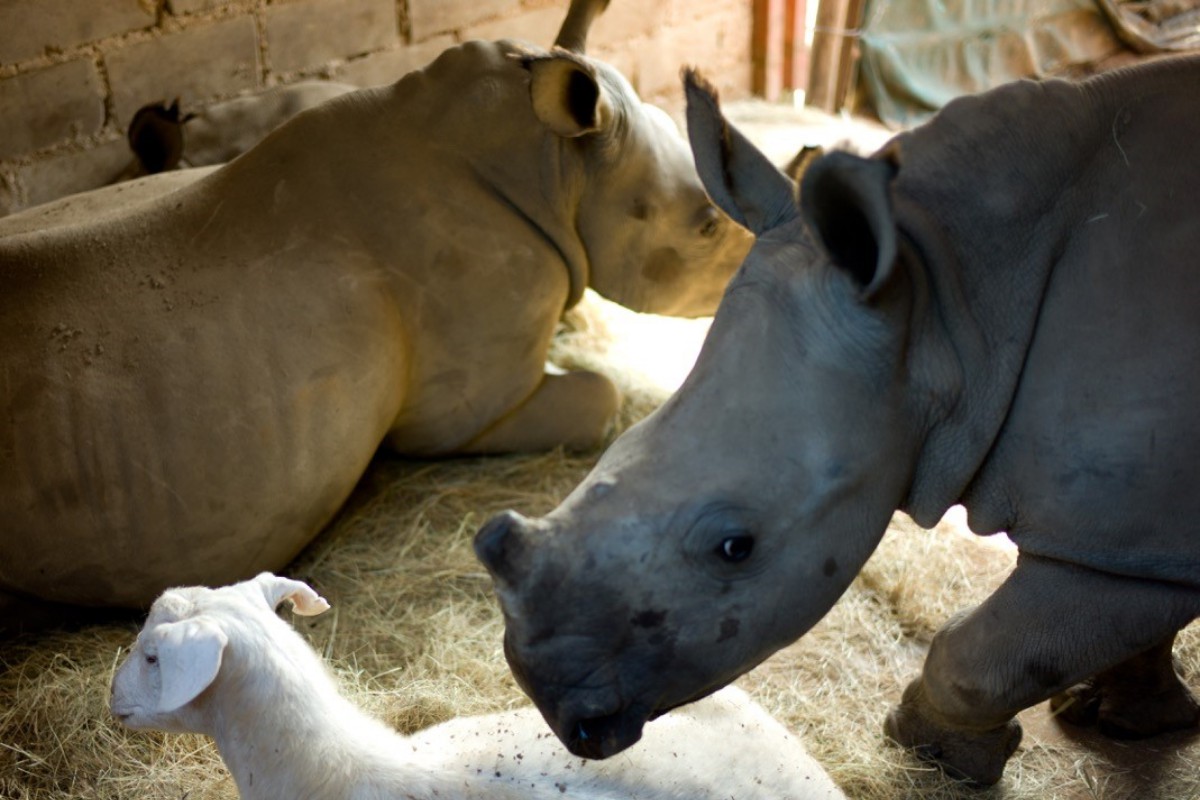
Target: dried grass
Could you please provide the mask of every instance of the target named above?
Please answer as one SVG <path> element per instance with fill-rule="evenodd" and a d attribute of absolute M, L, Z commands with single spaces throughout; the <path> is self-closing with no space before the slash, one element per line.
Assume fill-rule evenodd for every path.
<path fill-rule="evenodd" d="M 310 581 L 334 603 L 330 614 L 295 622 L 330 660 L 352 696 L 404 732 L 456 716 L 526 704 L 508 673 L 500 648 L 502 627 L 486 575 L 472 557 L 470 538 L 486 516 L 510 506 L 532 515 L 547 511 L 584 476 L 594 458 L 557 454 L 420 463 L 381 456 L 333 526 L 292 566 L 290 573 Z M 1062 735 L 1041 710 L 1025 712 L 1026 740 L 998 787 L 980 793 L 956 785 L 883 740 L 882 718 L 906 682 L 917 673 L 930 637 L 949 615 L 984 598 L 1012 567 L 1012 552 L 944 526 L 927 533 L 899 515 L 878 551 L 837 606 L 811 633 L 740 680 L 763 704 L 800 732 L 805 742 L 852 798 L 860 800 L 983 798 L 1200 798 L 1200 744 L 1179 738 L 1138 745 L 1119 745 Z M 106 709 L 107 688 L 115 665 L 136 631 L 136 620 L 126 620 L 26 638 L 0 647 L 0 796 L 6 800 L 109 798 L 199 800 L 236 797 L 235 789 L 210 742 L 200 737 L 129 733 L 110 722 Z M 607 360 L 616 349 L 611 330 L 625 315 L 593 300 L 593 313 L 579 316 L 559 340 L 559 360 L 604 367 L 623 383 L 627 399 L 623 427 L 662 401 L 664 392 L 628 378 L 637 372 Z M 1200 671 L 1200 637 L 1193 626 L 1181 642 L 1182 667 L 1194 684 Z M 665 328 L 653 337 L 697 336 L 673 321 L 660 321 Z M 638 331 L 642 351 L 649 334 Z M 685 347 L 682 368 L 692 356 Z"/>
<path fill-rule="evenodd" d="M 487 578 L 470 551 L 473 532 L 490 514 L 511 507 L 529 515 L 546 512 L 584 476 L 595 458 L 556 454 L 416 463 L 381 455 L 338 518 L 288 571 L 313 583 L 334 604 L 331 613 L 294 622 L 326 657 L 356 700 L 406 733 L 454 716 L 527 704 L 509 675 L 500 647 L 502 625 Z M 918 797 L 934 800 L 1137 800 L 1200 798 L 1200 742 L 1188 737 L 1163 737 L 1150 743 L 1122 745 L 1058 729 L 1041 708 L 1023 713 L 1026 738 L 998 787 L 981 792 L 961 787 L 884 741 L 881 722 L 906 682 L 917 674 L 931 635 L 951 614 L 983 599 L 1012 568 L 1013 553 L 944 524 L 930 533 L 898 515 L 879 549 L 838 604 L 813 631 L 738 681 L 799 734 L 853 800 L 889 800 Z M 127 732 L 110 721 L 106 706 L 112 671 L 139 627 L 133 618 L 0 643 L 0 800 L 217 800 L 237 797 L 235 788 L 210 741 L 200 737 Z M 554 357 L 562 366 L 598 369 L 615 379 L 626 395 L 617 429 L 621 430 L 654 409 L 690 366 L 705 323 L 641 318 L 591 297 L 558 338 Z M 782 164 L 804 143 L 877 136 L 872 130 L 831 131 L 826 123 L 805 120 L 797 127 L 777 109 L 749 103 L 740 110 L 739 123 Z M 1194 625 L 1182 634 L 1178 650 L 1182 673 L 1194 688 L 1200 681 L 1200 630 Z"/>

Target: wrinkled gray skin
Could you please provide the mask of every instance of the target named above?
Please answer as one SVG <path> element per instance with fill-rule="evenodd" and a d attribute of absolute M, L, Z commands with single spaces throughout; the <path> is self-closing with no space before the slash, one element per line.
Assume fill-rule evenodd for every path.
<path fill-rule="evenodd" d="M 797 209 L 790 183 L 721 118 L 713 96 L 689 83 L 689 131 L 700 173 L 714 200 L 759 237 L 730 285 L 693 373 L 669 403 L 616 441 L 581 485 L 544 519 L 502 514 L 480 529 L 475 550 L 492 573 L 507 622 L 505 646 L 514 673 L 559 737 L 577 754 L 605 758 L 635 742 L 644 721 L 723 686 L 808 630 L 836 601 L 876 546 L 897 508 L 931 527 L 951 504 L 965 503 L 975 532 L 1007 531 L 1022 551 L 1014 574 L 980 608 L 956 618 L 935 637 L 923 671 L 887 721 L 888 734 L 956 774 L 984 784 L 997 781 L 1021 734 L 1013 714 L 1046 698 L 1075 700 L 1066 717 L 1120 736 L 1142 736 L 1197 724 L 1197 705 L 1171 669 L 1174 634 L 1200 613 L 1200 194 L 1200 58 L 1155 63 L 1077 84 L 1024 82 L 952 103 L 930 124 L 898 137 L 871 159 L 831 153 L 806 171 Z"/>
<path fill-rule="evenodd" d="M 596 446 L 617 409 L 615 388 L 597 373 L 545 374 L 544 361 L 557 319 L 589 287 L 636 310 L 685 315 L 711 313 L 750 239 L 707 201 L 685 142 L 661 112 L 643 105 L 618 72 L 577 52 L 537 51 L 504 41 L 464 43 L 390 87 L 347 94 L 293 118 L 254 148 L 223 168 L 169 173 L 75 197 L 0 222 L 0 627 L 21 622 L 18 598 L 103 606 L 144 606 L 168 585 L 223 583 L 284 565 L 330 520 L 382 442 L 401 453 L 421 456 Z"/>

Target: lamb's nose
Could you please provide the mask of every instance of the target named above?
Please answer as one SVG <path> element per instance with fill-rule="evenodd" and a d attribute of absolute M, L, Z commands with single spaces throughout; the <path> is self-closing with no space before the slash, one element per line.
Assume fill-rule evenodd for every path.
<path fill-rule="evenodd" d="M 523 531 L 530 525 L 525 518 L 513 511 L 505 511 L 495 516 L 482 526 L 474 538 L 474 549 L 477 557 L 496 579 L 511 583 L 515 576 L 515 563 L 519 554 L 523 548 Z"/>

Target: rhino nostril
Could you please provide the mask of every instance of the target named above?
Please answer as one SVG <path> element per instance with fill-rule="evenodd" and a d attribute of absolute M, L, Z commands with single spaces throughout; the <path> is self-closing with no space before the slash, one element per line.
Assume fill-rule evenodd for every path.
<path fill-rule="evenodd" d="M 570 752 L 581 757 L 591 759 L 603 759 L 613 755 L 629 747 L 640 739 L 645 716 L 628 710 L 609 715 L 578 720 L 569 729 L 566 744 Z"/>

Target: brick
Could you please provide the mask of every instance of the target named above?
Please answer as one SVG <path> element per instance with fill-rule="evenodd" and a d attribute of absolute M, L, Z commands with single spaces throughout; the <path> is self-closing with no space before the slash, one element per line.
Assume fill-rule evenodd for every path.
<path fill-rule="evenodd" d="M 712 17 L 719 17 L 734 11 L 745 18 L 745 36 L 750 37 L 750 28 L 753 18 L 753 4 L 732 2 L 728 0 L 674 0 L 670 5 L 667 21 L 672 26 L 697 18 Z"/>
<path fill-rule="evenodd" d="M 0 63 L 14 63 L 43 55 L 48 50 L 65 50 L 97 40 L 154 25 L 155 19 L 152 4 L 131 0 L 3 0 L 0 4 L 0 37 Z"/>
<path fill-rule="evenodd" d="M 649 46 L 636 48 L 638 87 L 644 94 L 654 96 L 664 95 L 673 97 L 681 93 L 680 70 L 684 65 L 697 65 L 721 90 L 728 85 L 727 67 L 742 61 L 749 64 L 749 27 L 735 26 L 738 16 L 726 14 L 697 19 L 687 20 L 667 29 Z"/>
<path fill-rule="evenodd" d="M 669 8 L 666 3 L 641 0 L 611 0 L 608 9 L 595 20 L 589 33 L 589 51 L 593 49 L 617 49 L 630 40 L 645 37 L 653 38 L 662 32 L 666 25 Z"/>
<path fill-rule="evenodd" d="M 564 19 L 564 12 L 562 8 L 552 7 L 532 11 L 471 26 L 462 30 L 462 39 L 467 40 L 486 40 L 513 39 L 522 40 L 547 49 L 552 46 Z"/>
<path fill-rule="evenodd" d="M 183 15 L 206 11 L 228 4 L 231 0 L 167 0 L 166 6 L 169 12 L 175 15 Z"/>
<path fill-rule="evenodd" d="M 111 184 L 130 167 L 133 157 L 123 136 L 82 152 L 70 153 L 39 160 L 30 165 L 17 168 L 18 179 L 26 190 L 25 207 L 41 204 L 68 195 L 97 188 Z"/>
<path fill-rule="evenodd" d="M 267 6 L 266 35 L 271 70 L 278 72 L 290 72 L 321 65 L 331 61 L 395 46 L 399 40 L 398 21 L 394 0 L 299 0 Z"/>
<path fill-rule="evenodd" d="M 419 42 L 435 34 L 456 31 L 483 21 L 511 13 L 514 3 L 510 0 L 409 0 L 409 17 L 413 42 Z"/>
<path fill-rule="evenodd" d="M 447 49 L 456 45 L 453 36 L 442 35 L 418 44 L 372 54 L 346 63 L 334 70 L 333 78 L 361 87 L 369 87 L 391 84 L 407 73 L 425 66 Z"/>
<path fill-rule="evenodd" d="M 98 72 L 90 59 L 77 59 L 43 69 L 19 74 L 0 81 L 0 119 L 5 121 L 0 127 L 0 159 L 27 154 L 63 141 L 96 133 L 104 123 L 103 87 Z"/>
<path fill-rule="evenodd" d="M 254 21 L 248 16 L 239 16 L 202 26 L 191 27 L 178 32 L 128 46 L 106 57 L 117 121 L 123 129 L 138 108 L 147 103 L 180 97 L 184 103 L 194 105 L 211 98 L 230 95 L 258 85 L 258 51 Z"/>

